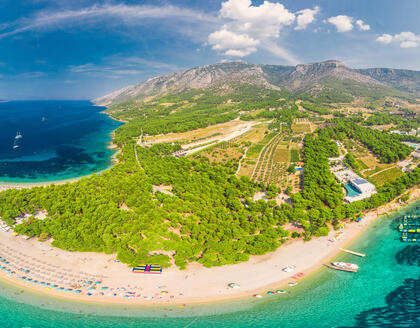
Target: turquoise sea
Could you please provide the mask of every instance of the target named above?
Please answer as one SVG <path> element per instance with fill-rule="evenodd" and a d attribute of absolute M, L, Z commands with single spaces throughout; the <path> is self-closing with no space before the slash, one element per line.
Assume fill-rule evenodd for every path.
<path fill-rule="evenodd" d="M 157 308 L 94 306 L 55 300 L 25 292 L 2 284 L 0 292 L 0 316 L 3 327 L 84 327 L 88 328 L 115 327 L 185 327 L 193 328 L 216 327 L 406 327 L 420 327 L 420 246 L 403 244 L 399 239 L 399 233 L 395 230 L 400 217 L 407 213 L 420 214 L 420 200 L 402 211 L 381 217 L 357 240 L 349 248 L 368 254 L 364 259 L 343 253 L 336 259 L 357 263 L 361 268 L 357 274 L 324 269 L 300 282 L 298 286 L 288 288 L 289 293 L 275 296 L 266 296 L 262 299 L 253 299 L 209 305 L 178 307 L 161 307 Z"/>
<path fill-rule="evenodd" d="M 73 178 L 93 173 L 105 169 L 111 165 L 111 158 L 115 151 L 107 148 L 111 139 L 110 133 L 121 124 L 100 113 L 106 108 L 93 106 L 89 101 L 12 101 L 0 103 L 0 182 L 34 182 L 49 181 Z M 23 138 L 14 139 L 19 132 Z"/>

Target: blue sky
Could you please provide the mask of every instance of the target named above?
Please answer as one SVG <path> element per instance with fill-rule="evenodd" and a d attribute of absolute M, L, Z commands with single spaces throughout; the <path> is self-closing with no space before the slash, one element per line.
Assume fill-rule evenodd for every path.
<path fill-rule="evenodd" d="M 278 0 L 256 1 L 246 0 L 129 0 L 125 1 L 59 0 L 1 0 L 0 5 L 0 99 L 90 99 L 148 78 L 186 68 L 228 60 L 240 59 L 250 62 L 288 65 L 333 59 L 343 60 L 349 67 L 390 67 L 420 70 L 420 1 L 416 0 Z"/>

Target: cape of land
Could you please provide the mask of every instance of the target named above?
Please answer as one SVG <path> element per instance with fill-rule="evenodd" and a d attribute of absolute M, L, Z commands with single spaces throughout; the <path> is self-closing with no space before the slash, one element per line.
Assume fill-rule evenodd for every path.
<path fill-rule="evenodd" d="M 24 188 L 4 185 L 0 194 L 1 239 L 0 257 L 5 261 L 4 272 L 13 281 L 53 295 L 107 302 L 199 302 L 251 295 L 259 290 L 299 279 L 334 255 L 340 247 L 351 241 L 376 217 L 419 197 L 420 129 L 419 110 L 420 72 L 388 69 L 353 70 L 336 60 L 291 67 L 231 62 L 204 66 L 155 78 L 110 94 L 94 101 L 108 106 L 106 113 L 125 123 L 114 132 L 114 143 L 119 149 L 115 165 L 109 170 L 68 183 Z M 155 263 L 163 268 L 162 275 L 134 275 L 130 267 Z M 289 273 L 282 271 L 283 267 L 293 267 L 295 271 Z M 241 288 L 228 288 L 229 283 L 239 283 Z M 363 216 L 362 223 L 352 222 Z M 338 232 L 345 223 L 344 234 Z"/>

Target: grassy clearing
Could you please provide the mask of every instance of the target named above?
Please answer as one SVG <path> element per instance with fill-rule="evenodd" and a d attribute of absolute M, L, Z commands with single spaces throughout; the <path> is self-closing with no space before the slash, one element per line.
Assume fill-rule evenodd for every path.
<path fill-rule="evenodd" d="M 378 163 L 379 164 L 377 160 L 374 156 L 370 155 L 369 156 L 365 156 L 358 159 L 366 166 L 366 168 L 371 170 L 377 167 Z"/>
<path fill-rule="evenodd" d="M 392 181 L 403 175 L 402 171 L 396 167 L 392 167 L 374 175 L 370 177 L 370 180 L 379 185 L 383 185 L 387 182 Z"/>
<path fill-rule="evenodd" d="M 299 162 L 300 160 L 300 154 L 298 149 L 291 149 L 291 157 L 290 162 Z"/>
<path fill-rule="evenodd" d="M 246 122 L 235 120 L 229 122 L 218 124 L 190 131 L 179 133 L 170 133 L 163 135 L 151 136 L 147 136 L 143 139 L 147 142 L 159 143 L 168 142 L 174 142 L 189 143 L 208 139 L 216 137 L 216 139 L 224 137 L 232 133 L 245 127 L 250 122 Z"/>
<path fill-rule="evenodd" d="M 268 129 L 268 124 L 258 124 L 250 129 L 249 131 L 242 135 L 232 140 L 233 141 L 238 143 L 247 142 L 256 143 L 261 141 L 265 136 Z"/>

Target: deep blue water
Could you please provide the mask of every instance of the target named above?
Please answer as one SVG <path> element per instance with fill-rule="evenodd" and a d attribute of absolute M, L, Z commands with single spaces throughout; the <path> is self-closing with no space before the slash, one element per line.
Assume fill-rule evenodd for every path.
<path fill-rule="evenodd" d="M 368 254 L 364 259 L 343 253 L 336 259 L 359 264 L 361 270 L 356 274 L 324 269 L 300 282 L 298 286 L 288 288 L 289 293 L 275 296 L 266 296 L 262 299 L 249 299 L 241 301 L 202 306 L 146 308 L 136 307 L 111 307 L 87 305 L 54 300 L 25 292 L 0 284 L 0 315 L 4 327 L 80 327 L 89 328 L 116 327 L 120 328 L 143 327 L 187 327 L 191 328 L 216 327 L 297 327 L 420 327 L 420 246 L 404 244 L 399 239 L 399 234 L 396 229 L 400 217 L 406 213 L 420 213 L 420 201 L 399 213 L 385 216 L 375 222 L 350 248 Z"/>
<path fill-rule="evenodd" d="M 17 182 L 34 182 L 58 180 L 72 178 L 85 175 L 102 170 L 110 166 L 114 151 L 107 148 L 111 139 L 110 133 L 121 124 L 100 113 L 105 108 L 93 106 L 89 101 L 14 101 L 0 103 L 0 181 Z M 15 136 L 19 130 L 24 137 L 15 141 Z M 19 147 L 14 149 L 12 145 L 16 142 Z"/>

